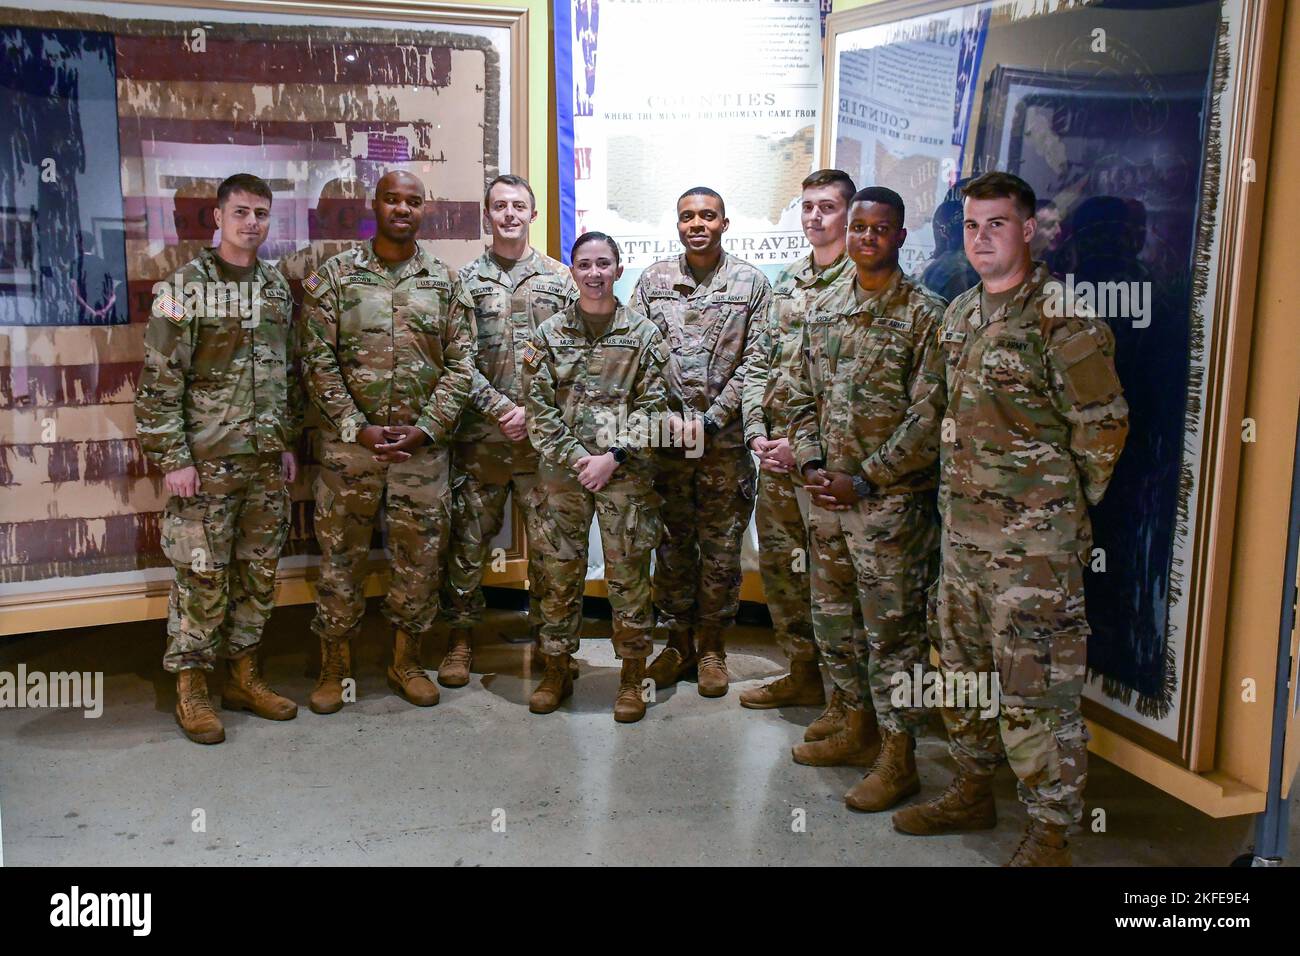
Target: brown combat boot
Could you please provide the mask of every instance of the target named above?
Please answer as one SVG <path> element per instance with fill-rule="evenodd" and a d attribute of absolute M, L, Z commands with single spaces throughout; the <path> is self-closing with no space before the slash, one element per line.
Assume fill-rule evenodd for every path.
<path fill-rule="evenodd" d="M 394 661 L 387 671 L 388 685 L 398 694 L 413 704 L 424 707 L 436 705 L 440 697 L 437 686 L 430 680 L 419 660 L 420 640 L 397 628 L 394 639 Z"/>
<path fill-rule="evenodd" d="M 448 649 L 438 668 L 437 675 L 438 683 L 448 687 L 463 687 L 469 682 L 472 662 L 471 628 L 455 628 L 451 631 Z"/>
<path fill-rule="evenodd" d="M 654 681 L 656 688 L 661 690 L 672 686 L 684 677 L 689 676 L 696 668 L 697 660 L 692 631 L 688 629 L 670 630 L 667 647 L 651 662 L 645 674 Z"/>
<path fill-rule="evenodd" d="M 743 691 L 739 697 L 741 706 L 752 709 L 768 709 L 790 706 L 819 706 L 827 703 L 818 664 L 812 661 L 791 661 L 790 673 L 762 686 Z"/>
<path fill-rule="evenodd" d="M 212 708 L 208 697 L 205 672 L 197 667 L 180 671 L 177 675 L 177 692 L 178 700 L 175 712 L 176 719 L 183 732 L 191 741 L 202 744 L 215 744 L 224 741 L 225 737 L 223 725 Z"/>
<path fill-rule="evenodd" d="M 959 772 L 944 792 L 930 801 L 905 808 L 893 814 L 892 821 L 895 829 L 907 834 L 927 836 L 992 828 L 996 826 L 996 808 L 992 789 L 993 775 L 977 776 Z"/>
<path fill-rule="evenodd" d="M 646 705 L 642 695 L 642 683 L 647 674 L 645 659 L 623 659 L 619 687 L 614 707 L 614 717 L 617 722 L 625 723 L 636 722 L 642 719 L 646 712 Z"/>
<path fill-rule="evenodd" d="M 533 659 L 536 661 L 543 661 L 547 655 L 543 649 L 543 638 L 539 630 L 535 630 L 531 632 L 533 637 Z M 566 655 L 568 662 L 568 667 L 571 678 L 576 679 L 580 676 L 579 664 L 576 659 L 571 655 Z"/>
<path fill-rule="evenodd" d="M 351 677 L 350 666 L 350 642 L 346 639 L 332 641 L 321 637 L 321 669 L 316 686 L 309 698 L 309 708 L 315 713 L 323 715 L 335 713 L 343 707 L 343 680 Z"/>
<path fill-rule="evenodd" d="M 838 687 L 833 687 L 830 701 L 825 710 L 805 731 L 804 740 L 810 742 L 821 740 L 832 735 L 842 727 L 846 718 L 846 705 L 848 698 Z"/>
<path fill-rule="evenodd" d="M 240 657 L 227 661 L 228 677 L 222 692 L 222 707 L 227 710 L 247 710 L 264 719 L 281 721 L 295 718 L 298 711 L 297 703 L 274 692 L 261 676 L 256 650 L 251 650 Z"/>
<path fill-rule="evenodd" d="M 699 635 L 699 654 L 697 664 L 697 690 L 701 696 L 712 698 L 724 696 L 728 690 L 729 675 L 727 669 L 723 634 L 720 629 L 711 628 Z"/>
<path fill-rule="evenodd" d="M 573 679 L 570 669 L 570 654 L 565 653 L 557 655 L 549 655 L 545 657 L 545 670 L 541 681 L 530 697 L 528 710 L 535 714 L 549 714 L 556 710 L 562 701 L 568 698 L 573 693 Z"/>
<path fill-rule="evenodd" d="M 907 733 L 884 733 L 880 753 L 868 774 L 845 795 L 845 803 L 850 809 L 862 812 L 877 812 L 887 809 L 906 797 L 916 794 L 921 789 L 914 757 L 915 740 Z"/>
<path fill-rule="evenodd" d="M 1031 818 L 1022 841 L 1004 867 L 1068 867 L 1072 865 L 1068 841 L 1066 837 L 1067 826 L 1049 823 Z"/>
<path fill-rule="evenodd" d="M 845 723 L 836 732 L 821 740 L 797 744 L 791 749 L 795 763 L 811 766 L 847 766 L 872 767 L 879 754 L 881 742 L 874 711 L 869 702 L 856 708 L 846 707 Z"/>

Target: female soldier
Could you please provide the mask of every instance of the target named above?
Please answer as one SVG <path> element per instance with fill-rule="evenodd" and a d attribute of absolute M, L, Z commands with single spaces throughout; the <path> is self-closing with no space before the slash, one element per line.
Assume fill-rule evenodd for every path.
<path fill-rule="evenodd" d="M 571 250 L 572 273 L 581 298 L 540 325 L 522 354 L 528 434 L 541 459 L 533 493 L 548 584 L 541 603 L 541 635 L 546 664 L 543 679 L 529 700 L 532 713 L 551 713 L 573 691 L 569 660 L 578 647 L 591 521 L 598 518 L 604 550 L 606 583 L 613 614 L 613 642 L 623 668 L 613 716 L 620 722 L 637 722 L 646 714 L 641 685 L 652 644 L 653 613 L 650 590 L 650 556 L 660 537 L 659 499 L 652 488 L 651 425 L 664 422 L 668 409 L 663 373 L 666 354 L 659 332 L 649 320 L 618 302 L 612 288 L 622 273 L 618 245 L 607 235 L 590 231 L 579 237 Z"/>

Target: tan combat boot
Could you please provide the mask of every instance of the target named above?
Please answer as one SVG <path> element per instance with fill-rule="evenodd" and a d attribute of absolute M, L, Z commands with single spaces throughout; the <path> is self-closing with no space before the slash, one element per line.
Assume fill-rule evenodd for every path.
<path fill-rule="evenodd" d="M 712 698 L 724 696 L 728 689 L 728 676 L 723 635 L 720 629 L 710 629 L 700 635 L 697 669 L 697 691 L 702 696 Z"/>
<path fill-rule="evenodd" d="M 642 695 L 642 683 L 647 674 L 645 659 L 623 659 L 619 687 L 614 707 L 614 717 L 617 722 L 625 723 L 636 722 L 642 719 L 646 712 L 646 705 Z"/>
<path fill-rule="evenodd" d="M 321 669 L 316 686 L 309 698 L 309 708 L 315 713 L 324 715 L 335 713 L 343 707 L 343 680 L 351 677 L 350 664 L 350 642 L 346 639 L 332 641 L 321 637 Z"/>
<path fill-rule="evenodd" d="M 545 656 L 545 670 L 541 681 L 530 697 L 528 710 L 535 714 L 549 714 L 556 710 L 562 701 L 568 698 L 573 693 L 573 679 L 570 669 L 570 655 L 566 653 Z"/>
<path fill-rule="evenodd" d="M 914 757 L 915 742 L 909 733 L 884 733 L 880 753 L 868 774 L 845 795 L 845 803 L 850 809 L 862 812 L 877 812 L 887 809 L 906 797 L 916 794 L 921 789 Z"/>
<path fill-rule="evenodd" d="M 387 672 L 388 685 L 398 694 L 413 704 L 424 707 L 436 705 L 440 697 L 437 686 L 430 680 L 419 660 L 420 640 L 401 629 L 396 629 L 394 640 L 394 660 Z"/>
<path fill-rule="evenodd" d="M 692 632 L 688 629 L 670 630 L 667 645 L 648 667 L 646 673 L 654 682 L 657 689 L 661 690 L 672 686 L 696 669 L 697 659 Z"/>
<path fill-rule="evenodd" d="M 767 709 L 790 706 L 819 706 L 827 703 L 818 664 L 811 661 L 791 661 L 790 673 L 760 687 L 746 690 L 739 695 L 741 706 L 752 709 Z"/>
<path fill-rule="evenodd" d="M 293 719 L 297 715 L 298 707 L 293 701 L 275 693 L 261 676 L 256 650 L 252 650 L 227 662 L 228 676 L 222 692 L 222 707 L 228 710 L 247 710 L 264 719 L 283 721 Z"/>
<path fill-rule="evenodd" d="M 825 710 L 805 731 L 804 740 L 810 742 L 825 739 L 840 729 L 845 722 L 847 697 L 838 687 L 832 687 L 832 692 L 830 700 Z"/>
<path fill-rule="evenodd" d="M 848 766 L 871 767 L 880 753 L 881 741 L 874 711 L 869 702 L 855 709 L 847 706 L 845 721 L 839 730 L 822 740 L 797 744 L 791 749 L 795 763 L 811 766 Z"/>
<path fill-rule="evenodd" d="M 176 720 L 185 734 L 191 741 L 202 744 L 216 744 L 225 740 L 224 728 L 212 707 L 208 698 L 205 672 L 197 667 L 180 671 L 177 676 L 177 692 L 178 700 L 175 712 Z"/>
<path fill-rule="evenodd" d="M 1066 837 L 1067 826 L 1049 823 L 1031 818 L 1022 841 L 1004 867 L 1068 867 L 1072 865 L 1068 841 Z"/>
<path fill-rule="evenodd" d="M 448 650 L 440 664 L 437 673 L 438 683 L 448 687 L 463 687 L 469 682 L 472 662 L 471 628 L 453 628 L 450 635 Z"/>
<path fill-rule="evenodd" d="M 935 835 L 994 828 L 996 824 L 996 808 L 992 789 L 993 775 L 976 776 L 959 772 L 944 792 L 930 801 L 905 808 L 893 814 L 892 821 L 896 830 L 912 835 Z"/>
<path fill-rule="evenodd" d="M 539 629 L 531 631 L 533 639 L 533 659 L 536 661 L 544 661 L 547 655 L 543 649 L 543 638 Z M 571 678 L 577 679 L 580 673 L 578 661 L 571 655 L 566 655 L 568 662 L 568 667 Z"/>

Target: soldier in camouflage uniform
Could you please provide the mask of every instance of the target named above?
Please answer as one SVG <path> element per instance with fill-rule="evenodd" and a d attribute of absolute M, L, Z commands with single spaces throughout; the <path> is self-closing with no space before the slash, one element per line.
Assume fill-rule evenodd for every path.
<path fill-rule="evenodd" d="M 783 271 L 773 288 L 763 340 L 762 361 L 748 368 L 743 391 L 745 442 L 760 460 L 756 515 L 760 567 L 766 601 L 778 643 L 790 662 L 790 673 L 767 684 L 741 692 L 740 704 L 753 709 L 826 704 L 810 612 L 809 547 L 807 528 L 808 497 L 796 468 L 787 432 L 787 382 L 782 370 L 797 353 L 804 319 L 814 300 L 853 267 L 844 250 L 848 208 L 856 189 L 850 177 L 840 169 L 815 171 L 802 182 L 801 222 L 813 252 Z"/>
<path fill-rule="evenodd" d="M 532 500 L 538 461 L 526 432 L 521 362 L 524 348 L 541 322 L 570 305 L 578 295 L 567 267 L 528 246 L 528 226 L 537 216 L 532 188 L 521 177 L 505 175 L 490 182 L 483 205 L 492 233 L 492 248 L 460 271 L 460 290 L 456 308 L 471 318 L 477 334 L 476 366 L 465 412 L 457 429 L 452 454 L 452 532 L 442 610 L 452 628 L 448 651 L 439 668 L 438 681 L 446 686 L 462 686 L 470 680 L 472 627 L 481 619 L 484 602 L 481 585 L 490 544 L 502 528 L 508 497 L 521 507 L 528 536 L 528 578 L 534 635 L 539 635 L 538 608 L 544 592 L 544 564 L 539 550 L 531 544 L 537 534 Z"/>
<path fill-rule="evenodd" d="M 742 539 L 752 513 L 756 474 L 749 449 L 745 446 L 741 398 L 747 368 L 761 363 L 764 324 L 770 300 L 770 285 L 759 269 L 722 251 L 722 236 L 728 226 L 722 198 L 711 189 L 696 186 L 678 199 L 678 236 L 685 248 L 684 255 L 655 263 L 643 272 L 632 295 L 631 308 L 648 316 L 659 329 L 670 350 L 667 374 L 670 406 L 685 422 L 679 432 L 680 448 L 663 448 L 657 456 L 656 489 L 664 500 L 665 539 L 656 552 L 655 602 L 669 642 L 647 671 L 659 689 L 670 686 L 695 669 L 701 696 L 724 696 L 728 686 L 723 634 L 739 610 Z"/>
<path fill-rule="evenodd" d="M 286 720 L 296 716 L 297 705 L 273 692 L 258 673 L 257 648 L 273 607 L 276 568 L 289 526 L 288 485 L 296 475 L 295 447 L 302 421 L 303 395 L 291 370 L 295 349 L 288 284 L 256 256 L 269 231 L 272 194 L 264 180 L 240 173 L 219 186 L 216 215 L 221 231 L 220 247 L 203 251 L 170 280 L 158 283 L 146 337 L 146 353 L 135 404 L 138 440 L 147 459 L 164 473 L 169 496 L 162 519 L 162 547 L 177 571 L 169 597 L 168 638 L 163 668 L 178 675 L 177 721 L 188 738 L 199 743 L 221 743 L 225 732 L 209 701 L 205 676 L 219 656 L 228 660 L 228 677 L 221 698 L 226 709 L 246 709 L 267 719 Z"/>
<path fill-rule="evenodd" d="M 551 713 L 572 691 L 571 656 L 578 648 L 590 529 L 594 514 L 599 524 L 605 556 L 605 578 L 613 614 L 613 643 L 623 666 L 613 715 L 618 722 L 636 722 L 646 714 L 642 688 L 655 619 L 650 588 L 650 555 L 660 538 L 659 498 L 653 489 L 652 430 L 669 414 L 663 370 L 668 356 L 658 330 L 643 316 L 617 302 L 612 289 L 622 271 L 616 242 L 602 233 L 586 233 L 575 242 L 571 257 L 580 299 L 541 324 L 523 355 L 529 436 L 541 459 L 533 500 L 539 531 L 536 542 L 545 557 L 547 586 L 541 602 L 545 674 L 529 702 L 532 713 Z"/>
<path fill-rule="evenodd" d="M 392 172 L 379 179 L 374 197 L 377 237 L 360 248 L 334 256 L 303 282 L 302 359 L 306 391 L 321 415 L 319 469 L 315 491 L 315 530 L 322 551 L 316 615 L 311 626 L 322 642 L 322 669 L 309 703 L 316 713 L 334 713 L 344 704 L 342 681 L 350 676 L 350 644 L 365 609 L 364 584 L 374 524 L 381 501 L 385 501 L 391 574 L 383 613 L 395 630 L 394 662 L 387 672 L 390 685 L 415 705 L 432 706 L 440 695 L 419 664 L 420 638 L 435 625 L 450 522 L 449 440 L 467 396 L 473 371 L 473 330 L 452 312 L 458 285 L 448 267 L 416 244 L 426 194 L 422 182 L 409 172 Z"/>
<path fill-rule="evenodd" d="M 901 832 L 926 835 L 995 826 L 992 773 L 1005 756 L 1015 771 L 1031 823 L 1010 865 L 1069 865 L 1066 830 L 1082 817 L 1087 735 L 1080 709 L 1089 628 L 1085 613 L 1082 571 L 1092 544 L 1088 505 L 1101 501 L 1127 435 L 1127 407 L 1114 367 L 1114 336 L 1106 324 L 1070 309 L 1045 265 L 1030 260 L 1036 197 L 1019 177 L 991 172 L 964 187 L 965 251 L 983 280 L 948 306 L 938 338 L 944 354 L 946 384 L 940 446 L 939 507 L 943 522 L 936 614 L 944 675 L 976 674 L 985 682 L 998 678 L 998 719 L 981 717 L 977 706 L 944 710 L 958 776 L 942 796 L 895 813 L 894 824 Z"/>
<path fill-rule="evenodd" d="M 801 349 L 790 361 L 789 414 L 795 457 L 814 495 L 810 518 L 813 622 L 822 657 L 844 702 L 845 718 L 836 731 L 793 748 L 796 762 L 817 766 L 871 766 L 869 774 L 845 796 L 849 808 L 865 811 L 881 810 L 920 789 L 913 753 L 915 737 L 925 722 L 921 708 L 895 706 L 890 697 L 900 673 L 910 679 L 925 668 L 929 650 L 925 600 L 933 574 L 938 531 L 934 507 L 938 429 L 937 393 L 942 391 L 940 356 L 935 333 L 946 303 L 902 274 L 897 260 L 906 237 L 904 204 L 896 192 L 876 185 L 855 195 L 848 223 L 848 254 L 857 268 L 818 299 L 804 325 Z M 855 604 L 860 610 L 861 624 L 854 623 Z"/>

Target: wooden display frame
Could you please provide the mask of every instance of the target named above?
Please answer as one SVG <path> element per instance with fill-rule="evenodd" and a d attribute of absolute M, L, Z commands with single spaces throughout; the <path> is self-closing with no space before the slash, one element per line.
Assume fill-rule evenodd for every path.
<path fill-rule="evenodd" d="M 1238 5 L 1232 68 L 1238 74 L 1221 135 L 1219 217 L 1224 225 L 1211 267 L 1219 277 L 1214 302 L 1204 302 L 1203 310 L 1214 318 L 1205 347 L 1207 382 L 1203 427 L 1206 431 L 1189 574 L 1196 583 L 1190 589 L 1188 629 L 1202 638 L 1188 646 L 1179 688 L 1183 698 L 1177 742 L 1168 740 L 1088 699 L 1083 703 L 1093 734 L 1091 749 L 1209 814 L 1223 816 L 1263 810 L 1264 794 L 1254 760 L 1249 775 L 1223 765 L 1223 746 L 1217 735 L 1225 712 L 1236 713 L 1235 687 L 1227 672 L 1231 639 L 1247 640 L 1228 620 L 1232 594 L 1240 589 L 1241 542 L 1234 539 L 1247 487 L 1240 484 L 1243 453 L 1240 424 L 1247 415 L 1247 394 L 1254 368 L 1251 347 L 1261 263 L 1261 237 L 1268 197 L 1262 182 L 1269 155 L 1275 89 L 1282 38 L 1283 4 L 1272 0 L 1244 0 Z M 832 112 L 836 104 L 838 47 L 845 32 L 977 5 L 971 0 L 880 0 L 836 11 L 827 20 L 824 117 L 821 138 L 822 166 L 835 166 Z M 1300 762 L 1300 742 L 1290 740 L 1289 764 Z M 1237 654 L 1258 658 L 1259 645 L 1247 652 L 1238 643 Z M 1256 176 L 1230 175 L 1249 166 Z M 1255 741 L 1266 757 L 1268 745 Z"/>
<path fill-rule="evenodd" d="M 324 0 L 320 2 L 286 0 L 117 0 L 123 7 L 137 6 L 145 16 L 162 8 L 178 12 L 197 10 L 294 16 L 303 24 L 328 23 L 332 19 L 364 20 L 380 27 L 392 21 L 427 22 L 431 28 L 486 27 L 508 30 L 510 87 L 502 91 L 501 108 L 510 110 L 506 122 L 510 135 L 509 154 L 497 159 L 512 172 L 527 177 L 529 150 L 529 9 L 524 7 L 425 2 L 418 0 Z M 0 595 L 0 636 L 165 617 L 170 575 L 166 568 L 140 568 L 129 582 L 80 586 L 74 577 L 63 578 L 70 586 L 53 590 L 35 589 Z M 282 566 L 277 582 L 276 604 L 306 603 L 315 600 L 315 567 Z M 490 575 L 491 583 L 506 583 L 525 578 L 522 524 L 516 519 L 505 572 Z M 0 25 L 38 26 L 46 12 L 0 8 Z M 105 11 L 71 0 L 52 4 L 49 15 L 74 13 L 103 15 Z M 367 584 L 367 594 L 381 593 L 385 586 L 382 568 L 377 565 Z M 0 423 L 14 413 L 0 412 Z"/>

